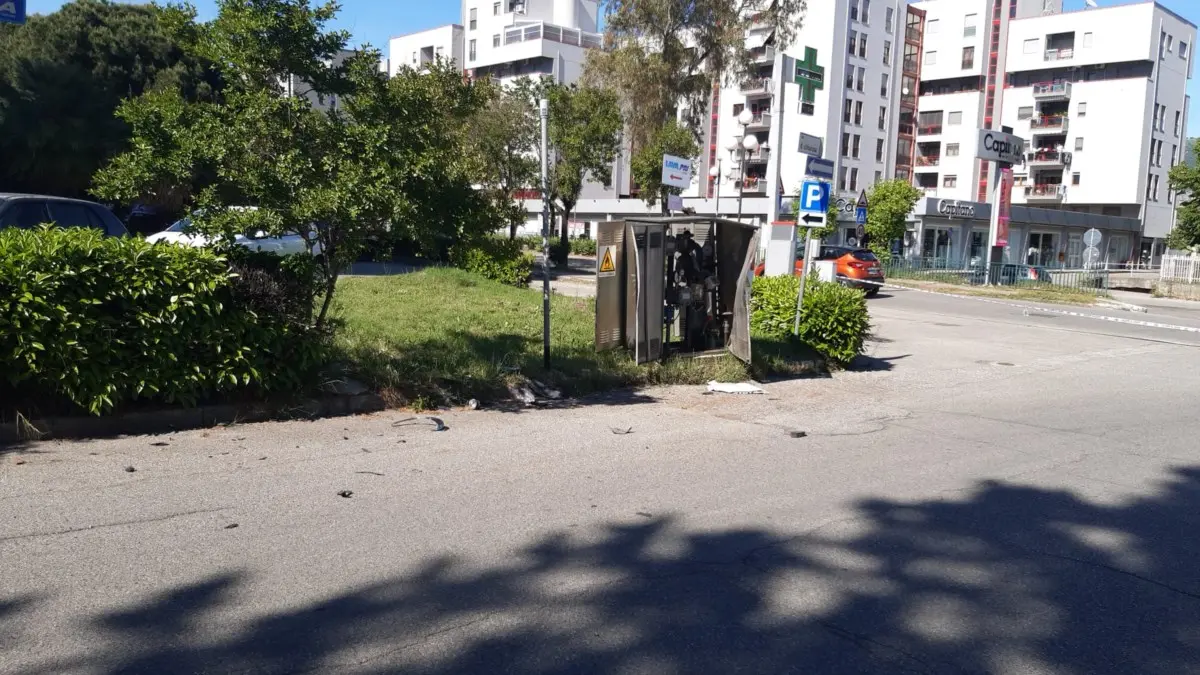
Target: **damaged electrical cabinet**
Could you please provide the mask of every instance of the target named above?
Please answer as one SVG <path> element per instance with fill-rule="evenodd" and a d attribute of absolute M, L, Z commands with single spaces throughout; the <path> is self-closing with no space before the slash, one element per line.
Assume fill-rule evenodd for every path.
<path fill-rule="evenodd" d="M 646 363 L 673 354 L 702 354 L 725 350 L 747 363 L 750 359 L 749 307 L 754 256 L 758 249 L 759 227 L 719 218 L 691 216 L 687 217 L 631 219 L 600 223 L 597 232 L 597 284 L 595 341 L 598 352 L 625 347 L 631 351 L 637 363 Z"/>

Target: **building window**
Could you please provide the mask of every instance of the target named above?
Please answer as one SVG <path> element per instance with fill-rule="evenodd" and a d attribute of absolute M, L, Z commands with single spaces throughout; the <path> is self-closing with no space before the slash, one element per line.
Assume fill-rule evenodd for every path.
<path fill-rule="evenodd" d="M 877 139 L 876 154 L 876 161 L 880 162 L 884 161 L 884 153 L 885 141 L 882 139 Z"/>
<path fill-rule="evenodd" d="M 1160 167 L 1162 166 L 1161 161 L 1162 150 L 1164 144 L 1162 140 L 1157 140 L 1157 146 L 1155 156 L 1155 165 Z"/>
<path fill-rule="evenodd" d="M 839 185 L 838 189 L 843 192 L 846 191 L 846 187 L 847 167 L 843 166 L 839 168 Z"/>
<path fill-rule="evenodd" d="M 477 9 L 472 7 L 469 11 L 469 30 L 475 30 L 477 27 Z"/>
<path fill-rule="evenodd" d="M 1187 42 L 1181 41 L 1177 44 L 1179 44 L 1179 57 L 1183 59 L 1187 59 L 1188 55 L 1188 48 L 1189 46 Z"/>
<path fill-rule="evenodd" d="M 865 33 L 860 36 L 859 45 L 858 44 L 859 49 L 858 56 L 863 59 L 867 58 L 867 45 L 868 43 L 867 36 Z"/>
<path fill-rule="evenodd" d="M 495 2 L 493 5 L 493 16 L 497 16 L 501 14 L 501 3 Z"/>
<path fill-rule="evenodd" d="M 858 186 L 858 168 L 850 168 L 850 175 L 849 190 L 852 192 L 857 190 Z M 1157 189 L 1156 192 L 1157 195 Z"/>
<path fill-rule="evenodd" d="M 854 124 L 858 126 L 862 126 L 863 106 L 863 102 L 859 101 L 855 101 L 855 107 Z"/>
<path fill-rule="evenodd" d="M 874 179 L 873 184 L 877 184 L 881 182 L 882 178 L 882 172 L 878 170 L 874 172 Z"/>
<path fill-rule="evenodd" d="M 878 125 L 878 129 L 882 131 L 886 129 L 887 107 L 885 106 L 880 106 L 879 113 Z"/>
<path fill-rule="evenodd" d="M 813 103 L 801 101 L 800 106 L 800 113 L 803 115 L 807 115 L 812 116 L 815 112 L 815 104 Z"/>
<path fill-rule="evenodd" d="M 1168 53 L 1173 52 L 1173 45 L 1174 39 L 1172 35 L 1167 35 L 1166 50 Z"/>
<path fill-rule="evenodd" d="M 1154 174 L 1153 179 L 1153 190 L 1152 197 L 1154 201 L 1158 201 L 1159 197 L 1159 176 Z"/>
<path fill-rule="evenodd" d="M 889 96 L 889 74 L 884 72 L 881 76 L 881 97 L 886 98 Z M 1178 115 L 1177 117 L 1177 127 L 1178 125 Z"/>
<path fill-rule="evenodd" d="M 851 0 L 849 7 L 849 15 L 851 20 L 857 21 L 859 18 L 859 13 L 858 0 Z"/>
<path fill-rule="evenodd" d="M 494 48 L 500 46 L 500 42 L 501 38 L 500 34 L 494 34 L 492 43 Z"/>
<path fill-rule="evenodd" d="M 851 134 L 848 132 L 843 132 L 842 137 L 842 153 L 841 153 L 843 157 L 849 157 L 850 147 L 850 142 Z"/>
<path fill-rule="evenodd" d="M 949 157 L 955 157 L 960 155 L 960 144 L 956 143 L 951 143 L 946 145 L 946 155 Z"/>
<path fill-rule="evenodd" d="M 852 66 L 848 66 L 846 73 L 846 86 L 847 90 L 854 89 L 854 84 L 855 68 Z"/>
<path fill-rule="evenodd" d="M 850 123 L 852 119 L 853 101 L 848 98 L 845 101 L 843 115 L 843 121 L 846 123 Z"/>
<path fill-rule="evenodd" d="M 1080 118 L 1086 116 L 1087 110 L 1087 102 L 1080 102 L 1078 105 L 1077 114 Z"/>
<path fill-rule="evenodd" d="M 856 89 L 860 92 L 864 92 L 866 73 L 866 69 L 862 67 L 857 67 L 857 84 Z"/>
<path fill-rule="evenodd" d="M 862 0 L 861 17 L 861 22 L 865 25 L 869 25 L 870 21 L 870 0 Z"/>
<path fill-rule="evenodd" d="M 1076 186 L 1080 185 L 1081 178 L 1079 172 L 1072 172 L 1072 185 Z"/>
<path fill-rule="evenodd" d="M 936 64 L 937 56 L 937 51 L 929 51 L 925 53 L 924 65 L 931 66 Z"/>
<path fill-rule="evenodd" d="M 1172 146 L 1172 151 L 1169 158 L 1171 168 L 1174 167 L 1176 163 L 1176 158 L 1177 156 L 1178 146 L 1174 144 Z"/>
<path fill-rule="evenodd" d="M 948 114 L 948 118 L 947 125 L 961 125 L 962 121 L 962 111 L 957 111 L 955 112 L 951 112 Z"/>
<path fill-rule="evenodd" d="M 885 21 L 885 30 L 888 34 L 892 34 L 894 27 L 894 9 L 891 7 L 886 8 Z"/>
<path fill-rule="evenodd" d="M 964 31 L 963 35 L 965 39 L 976 36 L 978 14 L 966 14 L 964 20 Z"/>
<path fill-rule="evenodd" d="M 1166 31 L 1161 31 L 1160 37 L 1159 50 L 1159 57 L 1160 59 L 1164 58 L 1164 54 L 1167 36 Z"/>
<path fill-rule="evenodd" d="M 853 135 L 852 152 L 852 157 L 856 159 L 860 159 L 861 136 L 857 134 Z"/>
<path fill-rule="evenodd" d="M 926 34 L 935 34 L 939 32 L 940 21 L 937 19 L 931 19 L 926 22 Z"/>
<path fill-rule="evenodd" d="M 1023 106 L 1018 108 L 1018 120 L 1026 120 L 1031 119 L 1033 112 L 1033 106 Z"/>
<path fill-rule="evenodd" d="M 1075 140 L 1075 151 L 1078 152 L 1083 150 L 1084 144 L 1084 137 L 1077 137 Z"/>
<path fill-rule="evenodd" d="M 1038 49 L 1039 39 L 1037 38 L 1032 38 L 1024 41 L 1023 46 L 1023 53 L 1028 54 L 1032 54 L 1036 53 Z"/>
<path fill-rule="evenodd" d="M 962 63 L 961 65 L 962 69 L 969 69 L 973 68 L 975 49 L 973 46 L 963 47 L 962 56 Z"/>
<path fill-rule="evenodd" d="M 1174 135 L 1179 138 L 1181 127 L 1181 111 L 1176 111 L 1174 118 Z"/>
<path fill-rule="evenodd" d="M 1093 43 L 1093 32 L 1086 32 L 1083 34 L 1082 45 L 1084 48 L 1088 48 L 1092 47 Z"/>
<path fill-rule="evenodd" d="M 948 188 L 955 188 L 957 185 L 957 175 L 944 175 L 942 183 L 943 187 Z"/>
<path fill-rule="evenodd" d="M 469 41 L 468 61 L 472 61 L 476 60 L 477 52 L 476 40 L 473 39 Z"/>
<path fill-rule="evenodd" d="M 412 65 L 416 65 L 418 61 L 418 56 L 416 51 L 414 51 L 412 55 Z"/>
<path fill-rule="evenodd" d="M 891 55 L 892 43 L 889 41 L 885 41 L 883 48 L 883 61 L 884 65 L 890 65 L 891 59 Z"/>
<path fill-rule="evenodd" d="M 857 50 L 857 32 L 853 30 L 849 31 L 848 49 L 848 53 L 852 56 L 856 54 Z"/>

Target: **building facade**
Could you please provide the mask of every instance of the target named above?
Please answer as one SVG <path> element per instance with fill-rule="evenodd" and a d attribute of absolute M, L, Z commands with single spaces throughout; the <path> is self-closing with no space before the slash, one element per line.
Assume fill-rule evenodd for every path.
<path fill-rule="evenodd" d="M 455 23 L 419 32 L 393 37 L 389 41 L 388 56 L 386 60 L 388 76 L 393 76 L 402 68 L 406 67 L 419 70 L 440 59 L 448 61 L 461 71 L 464 63 L 464 27 Z"/>

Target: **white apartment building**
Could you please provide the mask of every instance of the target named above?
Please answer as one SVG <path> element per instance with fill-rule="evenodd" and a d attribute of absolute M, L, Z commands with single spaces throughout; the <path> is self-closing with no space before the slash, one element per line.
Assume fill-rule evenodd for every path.
<path fill-rule="evenodd" d="M 597 33 L 598 5 L 597 0 L 462 0 L 466 59 L 463 65 L 466 72 L 474 76 L 492 76 L 502 81 L 527 76 L 552 76 L 557 82 L 570 83 L 580 78 L 587 49 L 601 47 L 601 36 Z"/>
<path fill-rule="evenodd" d="M 388 76 L 395 76 L 401 67 L 407 67 L 418 70 L 439 59 L 449 61 L 461 70 L 464 65 L 464 27 L 457 24 L 450 24 L 422 31 L 394 37 L 389 40 L 388 56 L 386 60 Z"/>
<path fill-rule="evenodd" d="M 1167 188 L 1167 170 L 1183 158 L 1188 110 L 1187 86 L 1197 28 L 1154 1 L 1063 13 L 1060 0 L 929 0 L 916 4 L 927 12 L 914 183 L 931 198 L 919 208 L 909 250 L 926 258 L 972 258 L 982 255 L 987 229 L 988 165 L 975 159 L 978 129 L 1008 127 L 1028 144 L 1025 164 L 1014 167 L 1013 215 L 1008 260 L 1030 264 L 1074 266 L 1081 264 L 1084 231 L 1092 226 L 1104 232 L 1103 260 L 1111 264 L 1154 259 L 1174 221 L 1174 197 Z"/>

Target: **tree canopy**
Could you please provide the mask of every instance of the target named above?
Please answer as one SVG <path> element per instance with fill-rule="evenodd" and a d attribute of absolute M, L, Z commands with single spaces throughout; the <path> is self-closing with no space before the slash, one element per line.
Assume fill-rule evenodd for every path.
<path fill-rule="evenodd" d="M 159 10 L 150 5 L 112 3 L 101 0 L 76 0 L 47 15 L 31 15 L 24 26 L 0 24 L 0 158 L 0 190 L 34 192 L 76 197 L 85 197 L 94 171 L 128 146 L 130 133 L 127 123 L 113 114 L 123 99 L 154 91 L 171 91 L 188 100 L 209 100 L 221 86 L 218 73 L 208 69 L 203 59 L 188 53 L 161 27 Z"/>
<path fill-rule="evenodd" d="M 1188 249 L 1200 245 L 1200 168 L 1193 162 L 1174 165 L 1170 170 L 1168 180 L 1171 189 L 1177 192 L 1176 224 L 1169 235 L 1167 243 L 1168 247 L 1175 249 Z M 1200 139 L 1193 139 L 1190 151 L 1192 157 L 1200 152 Z"/>
<path fill-rule="evenodd" d="M 903 179 L 891 179 L 877 182 L 867 191 L 868 207 L 867 221 L 865 229 L 869 249 L 885 260 L 891 256 L 891 241 L 904 238 L 907 217 L 912 211 L 918 200 L 923 196 L 923 192 Z"/>
<path fill-rule="evenodd" d="M 682 194 L 681 188 L 662 185 L 663 155 L 670 155 L 690 159 L 695 157 L 699 151 L 699 146 L 690 131 L 672 120 L 655 132 L 649 139 L 648 143 L 638 148 L 631 160 L 631 173 L 641 191 L 641 198 L 652 206 L 657 203 L 661 203 L 663 212 L 666 213 L 666 196 L 672 194 Z"/>

